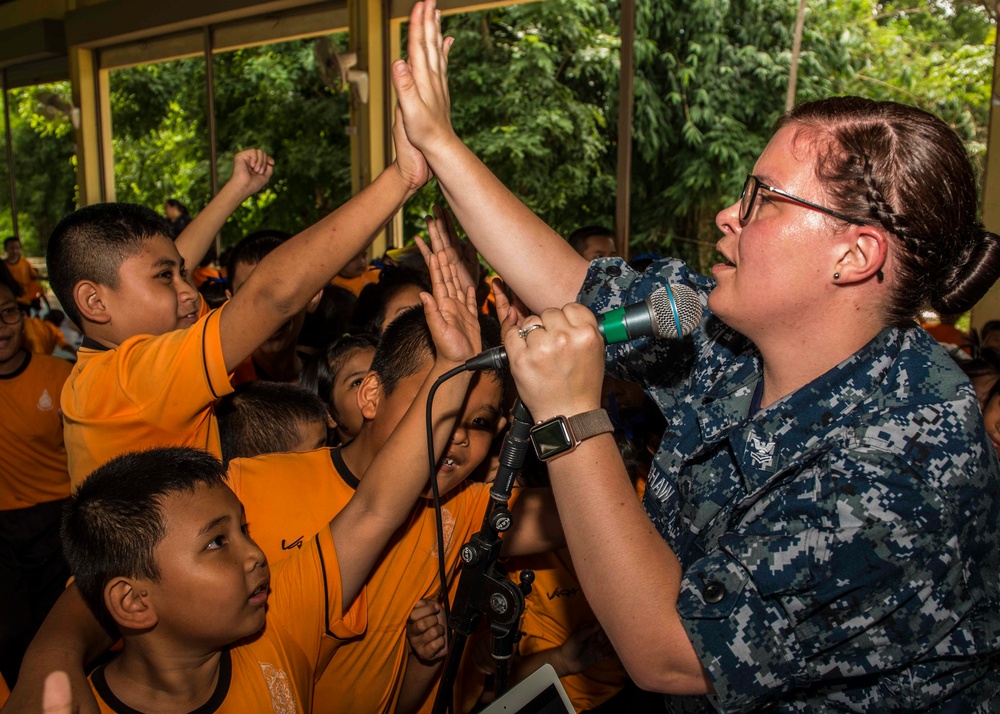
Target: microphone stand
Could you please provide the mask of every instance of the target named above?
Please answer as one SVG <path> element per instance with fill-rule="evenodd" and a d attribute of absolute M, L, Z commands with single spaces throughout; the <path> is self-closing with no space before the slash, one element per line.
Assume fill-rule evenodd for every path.
<path fill-rule="evenodd" d="M 510 529 L 513 522 L 508 505 L 514 481 L 522 466 L 530 443 L 529 434 L 532 424 L 531 416 L 518 398 L 514 404 L 512 425 L 504 441 L 499 457 L 500 465 L 490 493 L 491 503 L 481 528 L 460 551 L 463 565 L 448 623 L 453 634 L 445 668 L 433 708 L 434 714 L 443 714 L 453 707 L 453 689 L 468 637 L 477 631 L 484 616 L 488 620 L 493 637 L 493 656 L 497 663 L 496 680 L 497 696 L 506 690 L 507 669 L 519 631 L 518 626 L 525 607 L 525 596 L 530 593 L 534 573 L 530 570 L 521 571 L 520 585 L 513 584 L 497 566 L 502 544 L 500 534 Z"/>

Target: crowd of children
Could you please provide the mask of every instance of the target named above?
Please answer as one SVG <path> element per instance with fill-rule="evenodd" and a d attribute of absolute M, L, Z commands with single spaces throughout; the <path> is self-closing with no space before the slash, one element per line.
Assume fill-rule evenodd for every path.
<path fill-rule="evenodd" d="M 465 372 L 437 388 L 432 425 L 444 542 L 439 543 L 427 472 L 425 409 L 434 380 L 483 349 L 500 345 L 499 318 L 516 319 L 506 296 L 491 296 L 473 249 L 457 242 L 451 218 L 439 208 L 427 221 L 432 245 L 419 244 L 425 265 L 367 265 L 368 242 L 429 176 L 426 164 L 396 127 L 397 160 L 374 183 L 334 213 L 296 236 L 264 229 L 233 245 L 214 270 L 213 238 L 235 208 L 269 181 L 275 161 L 258 149 L 235 156 L 233 177 L 195 219 L 168 201 L 168 219 L 145 207 L 125 204 L 88 205 L 61 220 L 47 243 L 47 277 L 61 310 L 47 305 L 40 275 L 9 238 L 0 296 L 0 393 L 7 466 L 0 498 L 0 595 L 5 614 L 0 632 L 0 668 L 12 711 L 31 711 L 40 704 L 45 678 L 53 669 L 67 672 L 81 711 L 273 711 L 430 712 L 447 654 L 443 601 L 454 593 L 461 546 L 480 528 L 490 503 L 489 480 L 513 395 L 505 372 Z M 610 686 L 600 674 L 613 656 L 592 617 L 564 622 L 564 629 L 531 638 L 563 653 L 566 639 L 577 656 L 559 659 L 559 672 L 569 677 L 598 662 L 596 695 L 583 686 L 578 702 L 586 710 L 615 695 L 626 679 L 621 668 Z M 548 488 L 515 488 L 510 505 L 516 526 L 504 539 L 504 556 L 527 558 L 564 547 L 561 526 Z M 58 328 L 62 322 L 79 327 L 81 341 L 73 345 Z M 443 585 L 437 551 L 444 550 Z"/>

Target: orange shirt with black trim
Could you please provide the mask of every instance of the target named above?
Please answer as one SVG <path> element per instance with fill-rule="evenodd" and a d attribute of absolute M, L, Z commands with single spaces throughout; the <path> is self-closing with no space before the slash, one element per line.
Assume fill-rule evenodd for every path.
<path fill-rule="evenodd" d="M 139 335 L 128 338 L 116 348 L 106 349 L 87 338 L 78 352 L 78 361 L 62 393 L 61 401 L 65 423 L 65 437 L 70 475 L 74 486 L 107 460 L 129 451 L 162 446 L 188 446 L 201 449 L 221 458 L 220 440 L 213 402 L 232 391 L 222 349 L 219 321 L 224 306 L 207 314 L 190 327 L 156 336 Z"/>
<path fill-rule="evenodd" d="M 33 317 L 23 317 L 24 346 L 30 351 L 37 354 L 51 355 L 57 346 L 66 350 L 69 346 L 62 331 L 53 323 Z"/>
<path fill-rule="evenodd" d="M 28 305 L 43 293 L 43 287 L 38 281 L 40 275 L 27 259 L 22 256 L 16 263 L 12 264 L 8 262 L 6 265 L 13 278 L 23 288 L 23 294 L 16 301 L 24 305 Z"/>
<path fill-rule="evenodd" d="M 351 291 L 355 296 L 359 296 L 361 291 L 367 285 L 379 282 L 380 272 L 380 268 L 368 267 L 363 273 L 353 278 L 345 278 L 339 275 L 335 276 L 331 281 L 331 284 L 345 288 Z"/>
<path fill-rule="evenodd" d="M 392 540 L 367 581 L 368 625 L 364 637 L 342 644 L 334 655 L 329 667 L 316 683 L 316 712 L 388 712 L 394 709 L 404 674 L 408 650 L 405 629 L 408 618 L 419 598 L 435 598 L 439 591 L 436 530 L 433 507 L 422 499 Z M 342 459 L 339 447 L 295 454 L 271 454 L 231 461 L 229 471 L 230 485 L 244 504 L 254 539 L 270 559 L 277 559 L 297 549 L 317 528 L 321 528 L 347 504 L 359 482 Z M 459 563 L 459 549 L 481 526 L 489 501 L 489 484 L 466 482 L 442 500 L 445 542 L 446 574 L 453 575 Z"/>
<path fill-rule="evenodd" d="M 357 597 L 346 613 L 343 608 L 339 561 L 329 528 L 325 528 L 305 543 L 295 556 L 273 566 L 265 627 L 257 635 L 237 642 L 223 650 L 216 688 L 210 700 L 196 711 L 241 714 L 271 711 L 278 713 L 319 711 L 313 704 L 313 684 L 316 674 L 325 667 L 337 643 L 364 632 L 366 615 L 364 591 Z M 114 695 L 107 683 L 103 665 L 90 675 L 90 682 L 101 712 L 108 714 L 133 712 Z"/>
<path fill-rule="evenodd" d="M 70 482 L 67 470 L 67 456 L 63 438 L 63 426 L 59 408 L 59 396 L 72 370 L 72 364 L 62 359 L 25 352 L 25 361 L 16 372 L 0 376 L 0 459 L 0 510 L 19 509 L 69 497 Z"/>
<path fill-rule="evenodd" d="M 526 598 L 526 609 L 520 627 L 523 634 L 518 646 L 520 655 L 528 655 L 560 646 L 578 629 L 596 620 L 579 583 L 567 548 L 556 551 L 514 558 L 507 562 L 512 569 L 512 579 L 517 583 L 521 568 L 530 568 L 535 574 L 531 592 Z M 612 658 L 597 663 L 580 673 L 559 678 L 577 711 L 587 711 L 595 708 L 615 695 L 624 686 L 628 676 L 618 659 Z"/>

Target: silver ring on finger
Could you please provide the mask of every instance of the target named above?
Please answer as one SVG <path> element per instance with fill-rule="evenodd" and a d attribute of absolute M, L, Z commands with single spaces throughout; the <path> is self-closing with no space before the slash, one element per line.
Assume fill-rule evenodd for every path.
<path fill-rule="evenodd" d="M 543 324 L 533 324 L 523 328 L 518 329 L 518 336 L 522 339 L 526 339 L 527 335 L 531 332 L 536 329 L 545 329 Z"/>

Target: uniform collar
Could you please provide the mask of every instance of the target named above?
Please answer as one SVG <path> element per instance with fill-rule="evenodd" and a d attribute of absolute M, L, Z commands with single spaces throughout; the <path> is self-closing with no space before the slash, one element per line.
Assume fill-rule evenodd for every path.
<path fill-rule="evenodd" d="M 821 444 L 830 447 L 854 437 L 842 429 L 844 420 L 885 383 L 890 370 L 897 359 L 903 342 L 903 331 L 891 326 L 884 329 L 860 350 L 810 383 L 761 410 L 751 417 L 749 413 L 754 391 L 761 379 L 760 358 L 756 353 L 725 384 L 717 383 L 704 395 L 698 417 L 703 443 L 699 451 L 707 449 L 728 437 L 735 461 L 741 470 L 747 490 L 752 492 L 777 473 L 798 462 Z M 838 428 L 841 432 L 836 439 L 831 436 Z"/>

